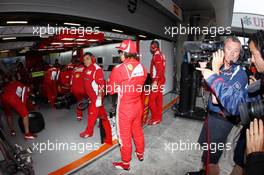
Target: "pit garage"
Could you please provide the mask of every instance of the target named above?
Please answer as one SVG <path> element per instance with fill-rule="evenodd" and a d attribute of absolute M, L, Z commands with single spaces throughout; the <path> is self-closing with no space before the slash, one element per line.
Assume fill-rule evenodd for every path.
<path fill-rule="evenodd" d="M 40 119 L 35 124 L 30 123 L 32 131 L 36 127 L 37 137 L 33 140 L 24 140 L 23 123 L 17 112 L 13 112 L 13 117 L 14 130 L 10 131 L 3 105 L 1 105 L 1 142 L 3 146 L 0 167 L 3 174 L 11 174 L 16 171 L 22 172 L 23 168 L 34 170 L 23 174 L 49 175 L 76 174 L 174 174 L 181 175 L 193 170 L 199 170 L 200 164 L 201 150 L 176 149 L 174 145 L 183 142 L 187 145 L 197 141 L 205 118 L 208 93 L 198 88 L 199 83 L 193 84 L 192 76 L 197 76 L 190 70 L 186 70 L 182 65 L 183 61 L 190 63 L 187 53 L 190 47 L 196 47 L 199 41 L 218 41 L 226 35 L 233 33 L 243 36 L 244 33 L 237 32 L 240 28 L 231 27 L 234 1 L 201 0 L 197 1 L 187 0 L 117 0 L 113 1 L 103 0 L 97 1 L 93 0 L 87 1 L 82 0 L 74 1 L 65 0 L 59 1 L 19 0 L 0 0 L 0 52 L 1 90 L 3 94 L 6 85 L 15 80 L 29 86 L 31 94 L 28 109 L 30 113 L 29 120 Z M 105 96 L 104 104 L 112 130 L 112 144 L 104 144 L 105 132 L 103 128 L 102 120 L 98 119 L 95 124 L 93 136 L 85 139 L 79 135 L 87 126 L 89 99 L 84 100 L 79 103 L 71 93 L 73 70 L 77 63 L 82 63 L 84 55 L 88 52 L 94 55 L 96 63 L 103 71 L 106 82 L 114 67 L 122 63 L 117 48 L 123 40 L 131 39 L 137 46 L 138 59 L 150 74 L 152 56 L 150 49 L 151 41 L 155 40 L 166 58 L 166 68 L 164 74 L 166 78 L 165 89 L 163 93 L 163 120 L 158 126 L 147 125 L 152 116 L 149 106 L 149 94 L 142 94 L 142 100 L 144 107 L 142 122 L 145 138 L 145 153 L 144 162 L 138 162 L 133 154 L 129 172 L 112 168 L 112 162 L 120 159 L 116 118 L 117 98 L 109 94 Z M 224 152 L 221 162 L 221 174 L 228 174 L 232 168 L 232 151 Z M 17 164 L 21 165 L 13 155 L 28 156 L 30 164 L 17 171 Z M 230 141 L 238 135 L 239 128 L 234 128 L 230 135 Z M 81 108 L 84 116 L 79 120 L 76 115 L 76 108 Z M 222 33 L 212 33 L 212 27 L 223 27 Z M 207 31 L 195 33 L 192 28 L 206 27 Z M 11 163 L 7 162 L 5 152 L 11 154 Z M 53 77 L 51 85 L 45 81 L 47 77 Z M 55 88 L 56 94 L 50 94 L 50 88 Z M 186 45 L 185 41 L 191 41 L 193 45 Z M 186 88 L 194 89 L 190 93 Z M 235 142 L 232 142 L 232 149 L 234 148 Z"/>

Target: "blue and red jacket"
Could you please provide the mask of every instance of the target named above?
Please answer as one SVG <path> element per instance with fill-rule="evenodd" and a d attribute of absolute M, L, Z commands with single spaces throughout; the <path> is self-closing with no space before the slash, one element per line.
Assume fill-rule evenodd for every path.
<path fill-rule="evenodd" d="M 238 90 L 232 85 L 227 82 L 220 76 L 216 74 L 211 75 L 206 81 L 209 86 L 221 104 L 229 114 L 234 115 L 239 115 L 239 106 L 244 103 L 255 101 L 260 99 L 260 96 L 254 96 L 256 97 L 249 96 L 247 89 L 248 88 L 243 88 L 239 90 Z"/>
<path fill-rule="evenodd" d="M 234 64 L 228 69 L 224 70 L 223 66 L 220 70 L 220 73 L 219 78 L 223 79 L 228 85 L 236 91 L 241 91 L 241 90 L 246 88 L 248 83 L 248 78 L 246 73 L 240 65 Z M 222 113 L 228 116 L 229 116 L 233 114 L 224 109 L 227 108 L 221 102 L 217 104 L 213 104 L 212 101 L 211 95 L 208 101 L 208 106 L 209 110 L 218 113 Z"/>

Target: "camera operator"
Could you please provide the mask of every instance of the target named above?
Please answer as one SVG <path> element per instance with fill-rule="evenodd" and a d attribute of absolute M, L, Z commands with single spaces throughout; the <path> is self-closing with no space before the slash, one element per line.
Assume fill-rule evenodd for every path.
<path fill-rule="evenodd" d="M 214 72 L 214 71 L 207 69 L 196 68 L 201 71 L 207 83 L 210 87 L 220 102 L 225 108 L 228 112 L 234 115 L 240 115 L 241 122 L 242 120 L 240 110 L 242 104 L 256 100 L 256 98 L 250 98 L 249 90 L 245 89 L 240 91 L 236 91 L 230 84 Z M 261 122 L 258 124 L 260 125 L 259 130 L 261 131 L 257 131 L 256 122 L 250 124 L 250 130 L 247 130 L 247 151 L 248 151 L 246 167 L 245 168 L 245 174 L 256 175 L 260 174 L 263 175 L 264 165 L 264 155 L 263 150 L 257 149 L 253 149 L 257 143 L 263 144 L 263 139 L 260 134 L 258 136 L 254 135 L 258 133 L 263 133 L 263 128 L 261 128 Z M 248 42 L 250 50 L 252 57 L 251 62 L 255 65 L 258 72 L 264 73 L 264 31 L 260 30 L 252 35 Z M 263 92 L 263 79 L 260 81 L 261 85 L 258 91 L 260 96 Z M 258 143 L 252 141 L 254 138 Z M 260 108 L 263 106 L 257 106 Z M 256 118 L 259 116 L 253 116 Z"/>
<path fill-rule="evenodd" d="M 235 64 L 239 57 L 241 48 L 241 44 L 239 40 L 233 36 L 229 36 L 224 42 L 224 50 L 219 50 L 215 53 L 213 53 L 213 57 L 212 68 L 216 74 L 233 87 L 237 91 L 239 91 L 247 86 L 247 77 L 246 72 L 242 69 L 240 65 Z M 232 114 L 225 110 L 225 106 L 222 105 L 215 96 L 214 94 L 211 94 L 208 103 L 208 115 L 203 127 L 198 141 L 200 145 L 208 145 L 212 144 L 221 145 L 225 145 L 229 134 L 234 125 L 227 118 L 232 118 Z M 202 159 L 203 164 L 204 168 L 208 169 L 209 174 L 220 174 L 220 169 L 218 163 L 223 151 L 224 150 L 219 148 L 214 154 L 209 150 L 203 152 Z M 203 169 L 198 172 L 190 172 L 186 175 L 199 175 L 205 174 L 205 170 Z"/>

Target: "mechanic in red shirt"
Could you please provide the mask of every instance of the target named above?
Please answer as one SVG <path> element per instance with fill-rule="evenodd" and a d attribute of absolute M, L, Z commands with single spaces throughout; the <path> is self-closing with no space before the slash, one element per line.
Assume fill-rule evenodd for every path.
<path fill-rule="evenodd" d="M 25 130 L 24 138 L 27 139 L 33 139 L 37 136 L 29 132 L 29 123 L 28 110 L 26 106 L 29 94 L 30 91 L 28 87 L 17 81 L 12 81 L 5 86 L 1 95 L 1 103 L 3 107 L 4 112 L 7 118 L 7 122 L 10 130 L 10 134 L 15 137 L 15 131 L 13 125 L 12 109 L 14 109 L 19 115 L 19 116 L 23 118 L 23 122 Z"/>
<path fill-rule="evenodd" d="M 83 77 L 85 66 L 82 64 L 84 63 L 76 63 L 75 67 L 72 72 L 71 80 L 70 85 L 71 83 L 71 93 L 73 94 L 77 101 L 77 104 L 87 97 L 84 86 L 84 75 Z M 76 111 L 76 117 L 78 121 L 81 121 L 83 117 L 83 112 L 77 106 Z"/>
<path fill-rule="evenodd" d="M 58 80 L 58 93 L 61 94 L 66 94 L 70 92 L 71 84 L 71 82 L 73 70 L 74 69 L 72 64 L 69 64 L 65 66 L 60 72 Z"/>
<path fill-rule="evenodd" d="M 160 123 L 162 119 L 163 98 L 163 92 L 165 89 L 165 72 L 166 62 L 164 54 L 160 51 L 159 42 L 155 40 L 153 40 L 150 45 L 150 52 L 151 52 L 153 56 L 151 62 L 150 70 L 150 74 L 152 81 L 152 89 L 150 93 L 149 100 L 149 107 L 151 111 L 152 117 L 149 123 L 149 125 L 155 125 Z"/>
<path fill-rule="evenodd" d="M 103 103 L 104 92 L 105 86 L 105 82 L 102 68 L 95 63 L 95 58 L 93 54 L 89 52 L 88 52 L 84 54 L 83 59 L 84 64 L 86 68 L 85 68 L 83 76 L 84 76 L 84 83 L 85 91 L 88 97 L 89 97 L 88 118 L 88 125 L 86 129 L 86 130 L 80 133 L 80 137 L 85 138 L 92 137 L 93 135 L 93 131 L 95 123 L 98 117 L 102 120 L 102 124 L 104 128 L 106 137 L 105 138 L 104 142 L 108 144 L 112 144 L 112 133 L 110 124 Z"/>
<path fill-rule="evenodd" d="M 56 97 L 57 97 L 58 90 L 57 89 L 57 83 L 60 71 L 56 68 L 55 67 L 51 67 L 45 72 L 44 76 L 43 85 L 42 90 L 43 88 L 43 96 L 47 98 L 49 103 L 50 103 L 53 108 L 54 106 Z"/>
<path fill-rule="evenodd" d="M 130 170 L 130 165 L 132 150 L 132 138 L 136 148 L 135 152 L 139 160 L 143 162 L 144 148 L 144 137 L 142 125 L 143 105 L 141 98 L 141 95 L 143 91 L 143 86 L 147 76 L 146 70 L 140 62 L 136 60 L 137 56 L 137 48 L 135 43 L 131 40 L 124 40 L 118 48 L 121 60 L 123 63 L 116 66 L 111 72 L 107 86 L 107 92 L 111 94 L 118 93 L 118 100 L 116 118 L 118 138 L 120 146 L 121 156 L 121 162 L 114 162 L 113 166 L 119 169 Z"/>

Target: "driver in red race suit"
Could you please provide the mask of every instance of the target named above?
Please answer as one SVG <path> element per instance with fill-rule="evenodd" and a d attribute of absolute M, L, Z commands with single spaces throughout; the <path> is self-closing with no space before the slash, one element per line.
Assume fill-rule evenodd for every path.
<path fill-rule="evenodd" d="M 107 86 L 107 91 L 111 94 L 118 93 L 118 100 L 116 118 L 118 138 L 120 146 L 121 158 L 122 162 L 114 162 L 113 166 L 119 169 L 130 170 L 130 165 L 132 150 L 132 138 L 136 148 L 135 152 L 139 160 L 143 162 L 144 148 L 144 137 L 142 125 L 143 105 L 141 98 L 141 95 L 143 91 L 143 86 L 147 76 L 146 70 L 140 62 L 136 60 L 137 56 L 137 48 L 135 43 L 131 40 L 124 40 L 118 48 L 121 60 L 123 63 L 116 66 L 111 72 Z"/>

